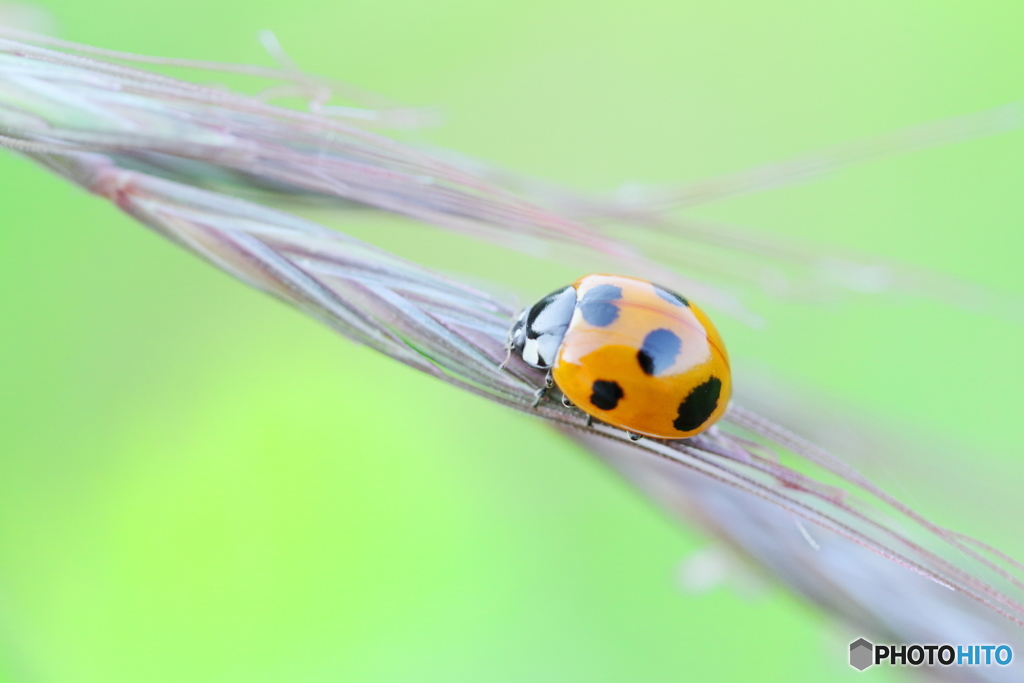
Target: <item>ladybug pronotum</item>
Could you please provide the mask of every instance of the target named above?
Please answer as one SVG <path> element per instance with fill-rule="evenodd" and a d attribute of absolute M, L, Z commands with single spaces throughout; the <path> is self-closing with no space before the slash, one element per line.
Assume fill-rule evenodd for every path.
<path fill-rule="evenodd" d="M 550 378 L 567 400 L 592 417 L 637 435 L 666 439 L 688 438 L 710 428 L 724 413 L 731 395 L 731 378 L 727 353 L 717 330 L 703 311 L 683 297 L 648 281 L 621 276 L 593 274 L 548 295 L 533 306 L 522 311 L 509 333 L 508 346 L 531 367 L 550 370 Z"/>

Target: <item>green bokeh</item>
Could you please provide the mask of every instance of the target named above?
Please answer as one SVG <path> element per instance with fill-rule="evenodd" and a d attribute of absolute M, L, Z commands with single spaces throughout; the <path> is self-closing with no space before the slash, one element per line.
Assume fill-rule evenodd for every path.
<path fill-rule="evenodd" d="M 779 590 L 750 602 L 725 589 L 694 597 L 674 588 L 675 566 L 703 541 L 667 520 L 591 458 L 537 424 L 378 357 L 216 272 L 141 228 L 100 200 L 84 195 L 9 153 L 0 156 L 0 682 L 35 683 L 148 681 L 790 681 L 855 680 L 844 660 L 846 632 Z M 1024 7 L 1021 3 L 786 3 L 540 2 L 472 3 L 465 0 L 346 2 L 64 0 L 48 3 L 66 38 L 110 48 L 173 56 L 267 63 L 254 34 L 271 27 L 300 65 L 417 104 L 441 104 L 450 116 L 431 140 L 531 174 L 590 189 L 705 177 L 897 127 L 1021 99 Z M 733 355 L 836 396 L 890 428 L 896 424 L 964 447 L 957 458 L 891 463 L 905 496 L 942 521 L 1016 551 L 1024 549 L 1005 502 L 1024 479 L 1019 443 L 1024 327 L 930 303 L 865 299 L 826 309 L 754 299 L 771 324 L 760 332 L 722 321 Z M 1017 133 L 875 163 L 800 187 L 731 201 L 696 214 L 896 258 L 1024 296 L 1024 135 Z M 375 221 L 351 225 L 352 232 L 449 271 L 467 270 L 472 248 L 422 229 Z M 571 269 L 502 259 L 491 253 L 494 277 L 528 297 L 565 283 Z"/>

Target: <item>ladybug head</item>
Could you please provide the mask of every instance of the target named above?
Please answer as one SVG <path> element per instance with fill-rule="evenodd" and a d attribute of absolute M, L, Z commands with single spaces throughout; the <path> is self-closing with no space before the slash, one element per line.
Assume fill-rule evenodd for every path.
<path fill-rule="evenodd" d="M 552 366 L 575 309 L 577 299 L 575 287 L 567 286 L 548 295 L 532 307 L 522 311 L 510 331 L 508 337 L 508 345 L 514 351 L 520 354 L 524 361 L 533 368 L 547 369 Z"/>

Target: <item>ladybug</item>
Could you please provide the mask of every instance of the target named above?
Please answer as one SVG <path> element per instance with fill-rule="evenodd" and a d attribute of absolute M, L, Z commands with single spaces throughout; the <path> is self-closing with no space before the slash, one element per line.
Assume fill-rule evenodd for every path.
<path fill-rule="evenodd" d="M 548 385 L 555 384 L 564 396 L 563 401 L 602 421 L 627 431 L 634 440 L 644 436 L 666 439 L 689 438 L 711 427 L 724 413 L 732 392 L 728 355 L 719 334 L 704 312 L 680 295 L 645 280 L 615 275 L 592 274 L 548 295 L 533 306 L 522 311 L 508 334 L 508 347 L 532 367 L 549 370 Z M 546 389 L 538 391 L 538 400 Z"/>

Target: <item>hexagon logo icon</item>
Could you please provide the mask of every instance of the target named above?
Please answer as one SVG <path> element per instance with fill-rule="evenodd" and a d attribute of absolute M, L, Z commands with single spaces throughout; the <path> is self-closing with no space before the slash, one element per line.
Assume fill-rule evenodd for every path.
<path fill-rule="evenodd" d="M 860 671 L 862 671 L 873 665 L 873 644 L 862 637 L 850 644 L 850 648 L 849 661 L 850 665 Z"/>

